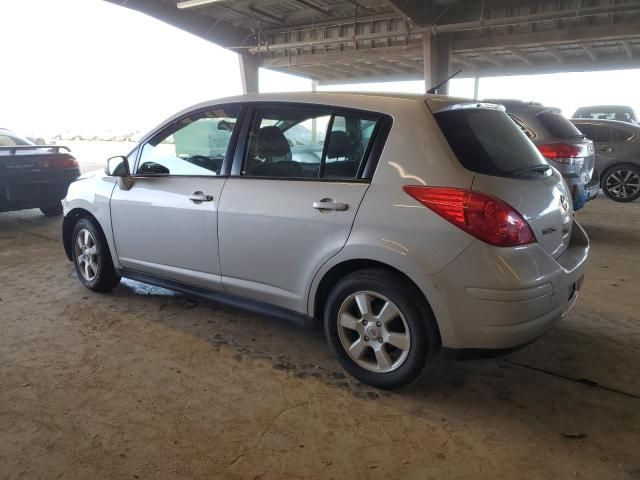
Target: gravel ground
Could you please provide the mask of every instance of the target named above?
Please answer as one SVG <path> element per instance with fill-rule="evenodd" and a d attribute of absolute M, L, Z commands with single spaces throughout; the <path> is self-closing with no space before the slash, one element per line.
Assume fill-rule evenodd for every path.
<path fill-rule="evenodd" d="M 592 239 L 592 255 L 578 305 L 555 329 L 525 349 L 501 359 L 466 362 L 439 361 L 432 373 L 399 392 L 382 392 L 363 386 L 345 375 L 331 356 L 320 331 L 303 331 L 281 321 L 206 302 L 193 301 L 173 293 L 126 280 L 110 294 L 95 294 L 80 286 L 60 244 L 60 219 L 45 218 L 37 211 L 0 213 L 0 479 L 63 478 L 147 479 L 224 478 L 295 479 L 299 478 L 508 479 L 640 479 L 640 239 L 640 204 L 619 204 L 599 198 L 577 214 Z"/>

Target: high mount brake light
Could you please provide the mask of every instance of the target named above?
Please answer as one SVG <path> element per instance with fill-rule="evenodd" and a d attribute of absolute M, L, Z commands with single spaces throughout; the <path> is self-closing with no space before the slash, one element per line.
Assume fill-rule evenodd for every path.
<path fill-rule="evenodd" d="M 503 201 L 488 195 L 468 190 L 444 187 L 404 186 L 403 190 L 412 197 L 441 217 L 477 238 L 489 244 L 500 247 L 510 247 L 526 245 L 536 241 L 534 234 L 526 220 L 512 207 Z"/>

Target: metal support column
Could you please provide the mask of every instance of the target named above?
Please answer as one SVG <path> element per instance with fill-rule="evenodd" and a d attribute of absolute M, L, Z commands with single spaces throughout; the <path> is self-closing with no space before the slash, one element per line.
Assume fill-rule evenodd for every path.
<path fill-rule="evenodd" d="M 241 78 L 243 90 L 243 93 L 259 93 L 259 58 L 257 55 L 241 54 L 238 55 L 239 59 Z"/>

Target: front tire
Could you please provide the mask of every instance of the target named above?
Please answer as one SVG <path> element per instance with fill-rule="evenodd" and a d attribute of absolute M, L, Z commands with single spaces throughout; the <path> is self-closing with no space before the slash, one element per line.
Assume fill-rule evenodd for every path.
<path fill-rule="evenodd" d="M 338 360 L 345 370 L 363 383 L 382 389 L 394 389 L 406 385 L 418 377 L 425 367 L 437 354 L 441 342 L 434 318 L 417 289 L 398 273 L 380 269 L 368 269 L 355 272 L 342 279 L 330 293 L 326 305 L 324 322 L 327 339 Z"/>
<path fill-rule="evenodd" d="M 120 277 L 116 273 L 106 240 L 101 230 L 94 222 L 87 218 L 80 218 L 74 227 L 71 239 L 72 243 L 71 247 L 74 265 L 78 277 L 85 287 L 91 290 L 99 292 L 107 292 L 114 288 L 120 281 Z"/>
<path fill-rule="evenodd" d="M 59 200 L 58 202 L 55 206 L 40 207 L 40 210 L 44 215 L 48 217 L 52 217 L 59 216 L 63 214 L 63 208 L 62 204 Z"/>
<path fill-rule="evenodd" d="M 632 164 L 621 164 L 611 168 L 606 172 L 602 181 L 602 188 L 606 196 L 612 200 L 619 202 L 630 202 L 636 200 L 640 195 L 640 168 Z"/>

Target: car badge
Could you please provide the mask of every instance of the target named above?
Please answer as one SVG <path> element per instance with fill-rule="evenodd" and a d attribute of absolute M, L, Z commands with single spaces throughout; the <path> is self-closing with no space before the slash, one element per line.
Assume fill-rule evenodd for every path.
<path fill-rule="evenodd" d="M 569 204 L 566 197 L 563 195 L 561 195 L 560 198 L 560 202 L 561 206 L 565 212 L 569 210 Z"/>

